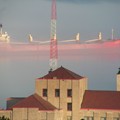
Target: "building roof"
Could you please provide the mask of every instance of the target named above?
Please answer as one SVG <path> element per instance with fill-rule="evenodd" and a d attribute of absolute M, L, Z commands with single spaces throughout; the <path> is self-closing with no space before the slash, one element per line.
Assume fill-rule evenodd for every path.
<path fill-rule="evenodd" d="M 62 67 L 60 67 L 57 69 L 53 71 L 51 71 L 46 75 L 40 78 L 37 79 L 51 79 L 55 78 L 60 79 L 82 79 L 83 77 L 65 68 L 61 66 Z"/>
<path fill-rule="evenodd" d="M 10 108 L 10 109 L 17 108 L 38 108 L 39 110 L 43 110 L 47 111 L 48 110 L 52 111 L 56 109 L 57 109 L 57 108 L 47 101 L 46 102 L 43 98 L 36 94 L 34 94 L 22 100 Z"/>
<path fill-rule="evenodd" d="M 84 95 L 83 98 L 82 104 L 81 107 L 83 109 L 109 109 L 116 110 L 120 110 L 120 91 L 98 91 L 86 90 Z"/>

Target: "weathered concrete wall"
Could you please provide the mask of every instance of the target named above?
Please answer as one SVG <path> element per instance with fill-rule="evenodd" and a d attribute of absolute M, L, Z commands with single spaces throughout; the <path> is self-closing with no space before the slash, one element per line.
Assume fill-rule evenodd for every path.
<path fill-rule="evenodd" d="M 14 108 L 13 111 L 13 119 L 10 120 L 62 120 L 63 112 L 62 110 L 48 111 L 39 111 L 39 109 L 37 108 Z"/>
<path fill-rule="evenodd" d="M 120 91 L 120 74 L 117 74 L 117 79 L 116 77 L 117 81 L 116 84 L 117 82 L 116 88 L 117 86 L 117 91 Z"/>
<path fill-rule="evenodd" d="M 95 120 L 101 120 L 101 118 L 106 118 L 108 120 L 114 120 L 116 118 L 120 119 L 120 111 L 106 110 L 80 110 L 79 116 L 80 114 L 79 118 L 81 119 L 85 119 L 87 117 L 93 117 L 94 119 Z"/>
<path fill-rule="evenodd" d="M 10 110 L 0 110 L 0 117 L 5 116 L 5 117 L 10 119 L 11 120 L 12 118 L 12 111 Z"/>

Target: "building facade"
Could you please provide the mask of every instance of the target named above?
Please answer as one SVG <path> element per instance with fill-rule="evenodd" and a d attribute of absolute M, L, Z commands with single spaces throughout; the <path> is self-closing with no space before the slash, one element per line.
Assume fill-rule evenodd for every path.
<path fill-rule="evenodd" d="M 73 119 L 74 120 L 78 120 L 76 119 L 80 117 L 79 116 L 80 106 L 82 101 L 83 95 L 85 91 L 87 88 L 87 78 L 85 77 L 80 76 L 70 71 L 69 70 L 62 67 L 61 67 L 54 71 L 49 73 L 45 76 L 36 80 L 36 88 L 35 92 L 39 95 L 44 99 L 51 103 L 52 104 L 56 107 L 63 110 L 64 111 L 63 118 L 65 120 L 69 120 Z"/>
<path fill-rule="evenodd" d="M 84 94 L 83 99 L 81 106 L 80 113 L 80 118 L 86 120 L 120 120 L 120 67 L 119 70 L 116 76 L 116 91 L 104 91 L 100 90 L 102 91 L 92 90 L 86 90 Z"/>

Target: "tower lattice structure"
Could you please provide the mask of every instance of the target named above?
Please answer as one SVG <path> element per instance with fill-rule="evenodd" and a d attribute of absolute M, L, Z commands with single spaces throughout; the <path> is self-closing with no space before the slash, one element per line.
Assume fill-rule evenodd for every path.
<path fill-rule="evenodd" d="M 50 68 L 51 70 L 55 70 L 57 68 L 58 54 L 57 42 L 56 33 L 56 18 L 57 20 L 56 13 L 56 0 L 52 0 L 52 6 L 51 21 L 51 32 L 50 41 L 51 39 L 50 46 Z"/>

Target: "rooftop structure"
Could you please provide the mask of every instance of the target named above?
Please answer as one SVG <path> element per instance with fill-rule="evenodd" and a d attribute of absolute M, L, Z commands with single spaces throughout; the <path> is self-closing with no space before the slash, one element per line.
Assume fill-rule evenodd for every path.
<path fill-rule="evenodd" d="M 120 74 L 120 67 L 119 70 L 117 74 Z"/>
<path fill-rule="evenodd" d="M 46 75 L 38 79 L 55 79 L 53 78 L 60 79 L 65 79 L 63 80 L 68 79 L 82 79 L 83 77 L 65 68 L 61 66 L 62 67 L 60 67 L 57 69 L 53 71 L 48 71 L 50 72 Z"/>

